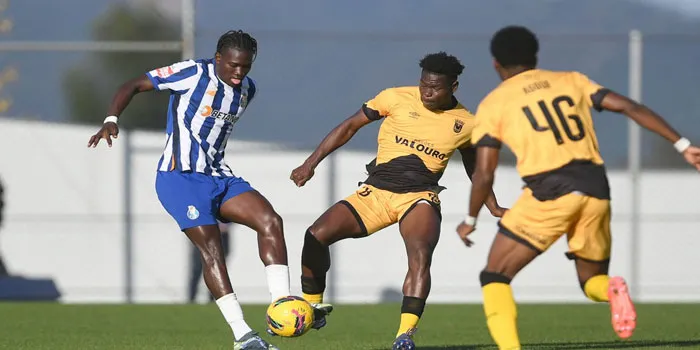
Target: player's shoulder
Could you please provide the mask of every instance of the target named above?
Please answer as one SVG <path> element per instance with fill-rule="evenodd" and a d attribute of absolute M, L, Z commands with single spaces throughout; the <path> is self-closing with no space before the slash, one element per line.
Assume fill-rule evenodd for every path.
<path fill-rule="evenodd" d="M 511 93 L 510 89 L 506 86 L 504 84 L 500 84 L 500 85 L 491 90 L 487 95 L 482 98 L 477 108 L 477 111 L 491 106 L 500 104 L 500 102 L 505 98 L 503 97 Z"/>
<path fill-rule="evenodd" d="M 244 82 L 248 88 L 253 88 L 254 90 L 257 86 L 257 82 L 252 77 L 248 76 L 246 76 Z"/>
<path fill-rule="evenodd" d="M 460 102 L 458 102 L 457 106 L 449 112 L 461 118 L 465 119 L 469 119 L 474 118 L 474 113 L 473 113 L 465 106 Z"/>
<path fill-rule="evenodd" d="M 401 96 L 413 96 L 418 95 L 418 86 L 397 86 L 395 87 L 390 87 L 383 90 L 379 93 L 379 95 L 396 97 Z"/>
<path fill-rule="evenodd" d="M 573 82 L 577 84 L 583 82 L 591 81 L 589 77 L 585 74 L 579 71 L 573 70 L 542 70 L 542 74 L 543 74 L 547 77 L 557 78 Z"/>

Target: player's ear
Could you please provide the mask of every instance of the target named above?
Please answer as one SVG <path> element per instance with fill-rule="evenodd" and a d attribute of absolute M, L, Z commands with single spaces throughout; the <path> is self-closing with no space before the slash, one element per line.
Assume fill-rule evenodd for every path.
<path fill-rule="evenodd" d="M 217 64 L 219 64 L 221 59 L 221 54 L 218 52 L 216 52 L 215 55 L 215 60 Z"/>
<path fill-rule="evenodd" d="M 459 86 L 459 82 L 460 81 L 456 80 L 452 83 L 452 91 L 454 94 L 457 90 Z"/>

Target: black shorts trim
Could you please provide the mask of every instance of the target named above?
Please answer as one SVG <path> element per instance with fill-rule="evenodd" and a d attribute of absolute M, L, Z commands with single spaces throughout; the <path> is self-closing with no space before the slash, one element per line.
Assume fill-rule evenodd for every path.
<path fill-rule="evenodd" d="M 510 230 L 507 228 L 499 221 L 498 224 L 499 229 L 499 233 L 519 243 L 524 245 L 529 248 L 535 251 L 540 255 L 543 251 L 536 247 L 532 244 L 526 240 L 520 237 L 515 234 Z"/>
<path fill-rule="evenodd" d="M 349 202 L 345 200 L 342 200 L 337 203 L 342 204 L 348 208 L 351 212 L 359 224 L 361 228 L 361 233 L 365 235 L 365 236 L 368 235 L 368 231 L 361 217 L 357 211 Z"/>
<path fill-rule="evenodd" d="M 608 263 L 610 260 L 610 258 L 602 260 L 594 260 L 580 257 L 570 252 L 566 252 L 565 255 L 569 260 L 579 260 L 592 263 L 600 263 L 598 264 Z"/>
<path fill-rule="evenodd" d="M 422 201 L 424 201 L 429 204 L 435 211 L 439 218 L 439 221 L 442 222 L 442 219 L 441 210 L 440 206 L 427 199 L 420 199 L 416 201 L 404 212 L 404 213 L 402 217 L 398 220 L 399 225 L 400 225 L 404 218 Z"/>

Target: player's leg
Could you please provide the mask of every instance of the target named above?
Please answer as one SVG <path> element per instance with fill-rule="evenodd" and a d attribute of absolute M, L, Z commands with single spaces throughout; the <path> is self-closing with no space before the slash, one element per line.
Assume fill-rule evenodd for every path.
<path fill-rule="evenodd" d="M 609 264 L 611 245 L 610 222 L 610 206 L 609 201 L 587 197 L 579 219 L 568 235 L 569 251 L 566 255 L 575 262 L 579 283 L 585 295 L 594 302 L 609 302 L 611 311 L 611 319 L 614 330 L 622 338 L 629 338 L 633 333 L 636 326 L 636 313 L 634 305 L 630 297 L 627 285 L 624 279 L 618 276 L 609 277 Z"/>
<path fill-rule="evenodd" d="M 270 296 L 272 301 L 284 296 L 290 295 L 289 269 L 288 270 L 287 251 L 282 220 L 267 199 L 258 192 L 254 190 L 246 183 L 229 187 L 228 194 L 220 208 L 220 216 L 227 220 L 247 226 L 257 233 L 259 256 L 265 267 Z"/>
<path fill-rule="evenodd" d="M 503 227 L 495 237 L 490 250 L 486 266 L 479 276 L 483 295 L 483 305 L 487 320 L 487 325 L 492 337 L 500 349 L 506 349 L 511 350 L 520 349 L 520 343 L 517 328 L 517 310 L 510 283 L 520 270 L 526 266 L 540 254 L 541 250 Z"/>
<path fill-rule="evenodd" d="M 406 247 L 408 265 L 408 269 L 403 286 L 403 297 L 400 322 L 393 348 L 398 349 L 409 349 L 414 346 L 409 337 L 415 332 L 420 318 L 422 316 L 431 287 L 431 278 L 430 269 L 433 253 L 439 239 L 441 218 L 438 207 L 433 205 L 425 200 L 420 200 L 412 205 L 401 217 L 399 228 Z"/>
<path fill-rule="evenodd" d="M 199 283 L 202 278 L 202 262 L 201 255 L 199 251 L 195 246 L 190 249 L 190 278 L 188 286 L 188 299 L 190 303 L 194 303 L 196 299 Z"/>
<path fill-rule="evenodd" d="M 500 229 L 491 246 L 486 266 L 480 275 L 483 297 L 483 305 L 490 334 L 500 349 L 521 349 L 517 328 L 517 311 L 510 283 L 520 270 L 526 266 L 542 252 L 548 249 L 567 229 L 580 206 L 578 197 L 565 196 L 549 201 L 538 201 L 529 189 L 525 189 L 519 199 L 500 221 Z"/>
<path fill-rule="evenodd" d="M 242 349 L 275 349 L 261 339 L 248 325 L 245 321 L 241 307 L 232 288 L 229 278 L 224 257 L 220 231 L 215 217 L 217 209 L 213 205 L 212 194 L 216 194 L 219 190 L 210 177 L 197 173 L 159 172 L 156 179 L 156 189 L 159 199 L 168 213 L 176 220 L 178 224 L 198 250 L 202 261 L 204 280 L 212 296 L 216 298 L 216 303 L 225 319 L 231 328 L 235 339 L 234 347 Z"/>
<path fill-rule="evenodd" d="M 332 310 L 332 306 L 324 303 L 323 297 L 326 287 L 326 276 L 331 264 L 329 246 L 342 239 L 364 237 L 385 227 L 392 223 L 386 212 L 381 193 L 384 192 L 371 186 L 363 186 L 352 195 L 332 206 L 317 219 L 306 231 L 302 253 L 302 272 L 301 281 L 303 297 L 322 312 L 316 315 L 317 319 L 313 327 L 317 329 L 325 326 L 325 315 Z"/>
<path fill-rule="evenodd" d="M 348 238 L 359 237 L 365 235 L 363 227 L 353 213 L 354 209 L 347 202 L 343 201 L 333 205 L 320 216 L 307 230 L 305 234 L 301 260 L 302 264 L 301 280 L 303 297 L 312 304 L 323 304 L 323 294 L 326 288 L 326 276 L 331 264 L 330 245 L 338 241 Z"/>

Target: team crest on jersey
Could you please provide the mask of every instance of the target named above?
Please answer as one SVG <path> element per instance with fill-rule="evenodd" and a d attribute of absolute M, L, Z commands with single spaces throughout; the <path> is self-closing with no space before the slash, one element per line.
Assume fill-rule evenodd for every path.
<path fill-rule="evenodd" d="M 187 212 L 187 216 L 190 220 L 194 220 L 198 218 L 200 214 L 196 207 L 192 205 L 189 205 L 188 208 Z"/>
<path fill-rule="evenodd" d="M 464 123 L 463 121 L 457 119 L 456 118 L 454 122 L 453 131 L 456 133 L 460 133 L 462 130 Z"/>
<path fill-rule="evenodd" d="M 248 97 L 247 93 L 242 93 L 240 98 L 240 102 L 239 104 L 240 108 L 246 108 L 248 101 L 247 99 Z"/>

